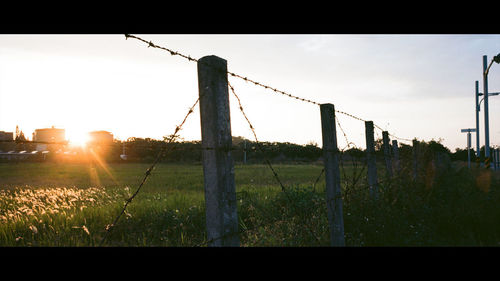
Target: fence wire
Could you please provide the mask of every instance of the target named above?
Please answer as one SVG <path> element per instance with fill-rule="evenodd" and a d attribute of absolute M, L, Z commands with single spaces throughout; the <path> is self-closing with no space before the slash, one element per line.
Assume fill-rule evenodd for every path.
<path fill-rule="evenodd" d="M 275 93 L 300 101 L 320 106 L 322 103 L 315 101 L 294 95 L 287 92 L 268 85 L 262 83 L 243 75 L 237 74 L 233 72 L 227 71 L 227 74 L 253 84 L 260 87 L 273 91 Z M 191 56 L 183 54 L 177 51 L 172 50 L 168 48 L 156 45 L 152 41 L 148 41 L 139 37 L 129 34 L 125 34 L 126 39 L 131 38 L 138 40 L 145 43 L 150 47 L 160 49 L 169 52 L 173 56 L 179 56 L 193 62 L 198 62 L 198 59 L 192 58 Z M 363 121 L 368 121 L 362 118 L 346 112 L 345 111 L 335 110 L 336 112 L 350 117 L 356 120 Z M 411 140 L 391 135 L 394 138 L 404 141 L 411 141 Z M 385 131 L 379 126 L 375 124 L 373 126 L 382 131 Z"/>
<path fill-rule="evenodd" d="M 340 163 L 344 179 L 345 190 L 351 191 L 352 192 L 359 181 L 366 167 L 366 162 L 367 161 L 363 161 L 365 164 L 357 173 L 358 167 L 358 162 L 353 155 L 350 155 L 352 170 L 352 184 L 349 185 L 348 178 L 344 164 L 344 160 L 342 156 L 346 153 L 345 148 L 340 151 Z M 321 105 L 321 103 L 294 95 L 254 80 L 242 75 L 227 71 L 227 74 L 233 77 L 238 78 L 255 85 L 272 91 L 278 94 L 300 101 L 316 105 Z M 253 126 L 244 110 L 243 106 L 239 97 L 236 93 L 234 88 L 228 80 L 228 86 L 238 103 L 239 109 L 248 124 L 251 131 L 255 139 L 256 147 L 263 152 L 260 142 L 255 131 L 255 127 Z M 126 38 L 133 38 L 148 44 L 148 47 L 158 48 L 167 51 L 172 55 L 176 55 L 184 58 L 190 61 L 197 62 L 199 61 L 191 57 L 170 49 L 156 45 L 150 41 L 145 40 L 136 36 L 125 34 Z M 273 166 L 267 157 L 263 157 L 265 162 L 271 171 L 274 177 L 291 203 L 293 203 L 292 199 L 288 197 L 287 190 Z M 354 143 L 350 142 L 337 117 L 336 120 L 337 124 L 345 138 L 347 144 L 346 148 L 350 151 Z M 364 119 L 344 111 L 334 110 L 338 113 L 360 121 L 367 121 Z M 236 233 L 229 233 L 219 237 L 217 237 L 198 245 L 208 244 L 219 239 L 232 235 Z M 312 186 L 314 190 L 317 183 L 325 171 L 323 168 Z M 320 240 L 314 232 L 313 230 L 306 226 L 309 231 L 318 243 Z M 239 230 L 237 234 L 240 234 L 251 229 L 248 228 Z M 382 132 L 384 130 L 379 126 L 375 124 L 373 125 Z M 399 138 L 393 135 L 390 136 L 403 140 L 407 140 L 408 139 Z M 272 222 L 274 220 L 268 220 L 268 222 Z M 261 212 L 265 215 L 267 213 Z M 260 227 L 260 225 L 254 227 Z"/>
<path fill-rule="evenodd" d="M 254 127 L 248 118 L 244 110 L 240 99 L 236 93 L 233 86 L 232 87 L 228 80 L 228 86 L 230 87 L 231 91 L 236 98 L 238 102 L 240 111 L 246 120 L 255 138 L 256 143 L 258 148 L 264 153 L 264 152 L 258 139 Z M 280 184 L 282 192 L 283 192 L 288 200 L 293 204 L 293 201 L 289 196 L 286 189 L 276 171 L 273 167 L 271 163 L 268 158 L 264 156 L 265 161 L 268 166 L 269 167 L 278 183 Z M 320 239 L 318 237 L 310 227 L 306 225 L 306 227 L 312 235 L 316 240 L 318 242 L 320 242 Z"/>
<path fill-rule="evenodd" d="M 172 146 L 167 146 L 174 141 L 177 137 L 177 135 L 182 128 L 190 114 L 194 111 L 194 107 L 199 103 L 199 97 L 194 104 L 190 107 L 188 112 L 185 116 L 181 123 L 176 127 L 173 134 L 166 138 L 166 144 L 160 151 L 151 166 L 147 169 L 143 178 L 138 187 L 131 197 L 126 200 L 124 205 L 121 211 L 115 219 L 112 224 L 108 225 L 105 230 L 106 231 L 99 245 L 102 246 L 112 229 L 116 224 L 120 218 L 125 212 L 127 207 L 137 195 L 155 167 L 158 162 L 159 162 L 161 158 L 165 157 L 170 150 L 168 149 Z"/>
<path fill-rule="evenodd" d="M 343 184 L 344 190 L 343 197 L 347 197 L 351 194 L 357 191 L 356 188 L 359 187 L 365 191 L 369 184 L 360 184 L 367 164 L 364 159 L 360 165 L 358 157 L 353 154 L 353 149 L 361 150 L 354 143 L 350 141 L 337 116 L 335 116 L 336 123 L 346 141 L 346 145 L 343 149 L 339 150 L 339 162 L 342 173 L 341 179 Z M 172 135 L 164 138 L 163 145 L 157 155 L 150 167 L 146 170 L 145 174 L 134 193 L 126 200 L 123 207 L 112 223 L 106 226 L 104 235 L 98 246 L 102 246 L 121 217 L 125 213 L 128 206 L 138 194 L 150 176 L 152 171 L 162 158 L 167 156 L 175 147 L 170 145 L 178 139 L 178 135 L 189 116 L 193 113 L 195 106 L 200 102 L 198 98 L 184 117 L 180 124 L 176 126 Z M 264 161 L 290 204 L 295 204 L 283 182 L 268 158 L 257 136 L 255 128 L 248 118 L 241 101 L 234 88 L 228 80 L 228 86 L 231 92 L 237 101 L 239 109 L 246 121 L 254 137 L 256 146 L 263 154 Z M 202 246 L 223 238 L 237 234 L 241 234 L 258 228 L 276 223 L 280 218 L 273 218 L 253 200 L 248 193 L 239 193 L 244 195 L 244 198 L 252 200 L 252 203 L 265 219 L 265 222 L 251 227 L 239 228 L 238 233 L 230 233 L 197 244 L 194 246 Z M 227 71 L 227 75 L 237 78 L 272 91 L 275 93 L 303 102 L 316 105 L 322 105 L 319 102 L 297 96 L 270 86 L 261 83 L 242 75 Z M 126 39 L 135 39 L 145 43 L 150 47 L 169 52 L 173 56 L 179 56 L 191 62 L 199 62 L 199 60 L 190 56 L 168 48 L 157 45 L 152 42 L 130 34 L 125 34 Z M 317 234 L 308 224 L 303 225 L 319 245 L 322 241 Z M 366 122 L 367 120 L 341 110 L 335 110 L 335 112 L 346 116 L 356 120 Z M 16 140 L 15 143 L 35 143 L 58 144 L 68 144 L 68 142 L 56 142 L 24 141 Z M 317 184 L 325 172 L 324 167 L 315 179 L 311 187 L 314 192 Z M 404 141 L 413 141 L 408 139 L 402 138 L 389 134 L 393 138 Z M 350 164 L 353 170 L 349 176 L 346 166 Z M 374 127 L 381 131 L 385 131 L 379 126 L 374 123 Z M 303 211 L 308 211 L 316 205 L 312 205 Z M 230 150 L 235 150 L 239 148 L 233 146 Z M 344 159 L 346 155 L 349 156 L 349 160 Z M 391 179 L 385 179 L 390 184 Z"/>

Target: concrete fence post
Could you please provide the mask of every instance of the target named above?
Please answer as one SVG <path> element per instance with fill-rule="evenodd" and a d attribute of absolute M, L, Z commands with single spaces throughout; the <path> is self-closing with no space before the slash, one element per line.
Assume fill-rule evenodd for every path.
<path fill-rule="evenodd" d="M 391 155 L 390 142 L 389 136 L 387 131 L 383 131 L 382 133 L 383 137 L 383 147 L 384 157 L 386 169 L 386 174 L 388 178 L 392 178 L 393 176 L 392 163 Z"/>
<path fill-rule="evenodd" d="M 234 165 L 231 152 L 232 142 L 229 105 L 229 97 L 227 75 L 227 60 L 214 56 L 206 56 L 198 60 L 198 80 L 200 103 L 202 158 L 204 179 L 206 214 L 206 219 L 208 246 L 239 246 L 237 206 L 235 187 Z"/>
<path fill-rule="evenodd" d="M 392 145 L 393 155 L 394 163 L 393 161 L 394 166 L 394 170 L 397 174 L 398 173 L 401 171 L 400 160 L 398 144 L 397 140 L 392 140 Z"/>
<path fill-rule="evenodd" d="M 378 185 L 377 172 L 375 151 L 374 142 L 374 128 L 373 121 L 365 121 L 366 146 L 367 175 L 368 182 L 370 195 L 373 198 L 378 198 Z"/>
<path fill-rule="evenodd" d="M 498 157 L 497 152 L 499 151 L 495 148 L 492 149 L 493 164 L 492 167 L 493 165 L 493 170 L 498 170 Z"/>
<path fill-rule="evenodd" d="M 412 151 L 413 157 L 413 179 L 416 180 L 418 176 L 418 142 L 415 138 L 412 142 L 413 147 Z"/>
<path fill-rule="evenodd" d="M 498 148 L 496 149 L 495 149 L 497 157 L 497 170 L 499 170 L 500 168 L 500 149 Z"/>
<path fill-rule="evenodd" d="M 500 150 L 498 149 L 499 148 L 495 149 L 497 157 L 497 170 L 500 169 L 500 153 L 499 155 Z"/>
<path fill-rule="evenodd" d="M 326 186 L 326 192 L 327 212 L 330 229 L 330 236 L 331 246 L 345 246 L 341 191 L 340 180 L 339 157 L 339 152 L 337 144 L 335 116 L 335 112 L 334 105 L 330 104 L 321 104 L 320 106 L 322 133 L 324 166 Z"/>

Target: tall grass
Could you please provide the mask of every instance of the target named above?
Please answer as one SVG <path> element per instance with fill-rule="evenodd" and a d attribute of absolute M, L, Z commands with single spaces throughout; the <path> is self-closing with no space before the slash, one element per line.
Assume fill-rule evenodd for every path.
<path fill-rule="evenodd" d="M 497 246 L 500 241 L 500 227 L 496 223 L 500 218 L 500 180 L 495 173 L 478 169 L 452 167 L 434 175 L 432 181 L 415 180 L 403 173 L 392 179 L 382 179 L 380 186 L 380 197 L 376 200 L 369 197 L 364 176 L 354 183 L 347 178 L 342 181 L 346 246 Z M 0 246 L 98 246 L 106 228 L 121 210 L 126 199 L 132 194 L 147 166 L 140 164 L 118 164 L 107 167 L 108 173 L 101 167 L 94 168 L 100 184 L 94 183 L 88 166 L 83 165 L 25 164 L 1 166 L 0 217 Z M 315 181 L 323 168 L 319 165 L 276 165 L 277 172 L 287 188 L 284 193 L 267 167 L 262 165 L 237 165 L 235 169 L 241 246 L 329 246 L 329 236 L 323 176 L 313 189 Z M 105 246 L 206 246 L 206 241 L 202 166 L 161 164 L 153 172 L 151 177 L 107 238 Z"/>

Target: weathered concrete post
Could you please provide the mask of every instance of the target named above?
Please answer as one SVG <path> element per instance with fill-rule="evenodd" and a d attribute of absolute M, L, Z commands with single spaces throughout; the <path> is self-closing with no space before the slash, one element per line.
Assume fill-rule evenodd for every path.
<path fill-rule="evenodd" d="M 204 177 L 207 234 L 208 246 L 239 246 L 237 206 L 235 187 L 234 165 L 231 153 L 232 141 L 231 132 L 227 75 L 227 60 L 214 56 L 206 56 L 198 60 L 198 77 L 200 104 L 202 146 L 202 158 Z"/>
<path fill-rule="evenodd" d="M 375 152 L 374 141 L 374 128 L 373 121 L 365 121 L 366 146 L 367 171 L 367 175 L 370 194 L 372 198 L 378 198 L 378 185 L 377 172 Z"/>
<path fill-rule="evenodd" d="M 246 139 L 244 139 L 244 149 L 243 160 L 243 164 L 247 164 L 247 147 L 246 143 L 247 145 Z"/>
<path fill-rule="evenodd" d="M 321 104 L 320 106 L 322 133 L 324 166 L 326 186 L 327 212 L 330 229 L 330 236 L 331 246 L 345 246 L 341 191 L 340 180 L 339 157 L 339 152 L 337 144 L 335 120 L 335 114 L 334 105 L 330 104 Z"/>
<path fill-rule="evenodd" d="M 499 152 L 499 151 L 498 147 L 497 149 L 495 149 L 497 157 L 497 170 L 500 169 L 500 156 L 498 152 Z"/>
<path fill-rule="evenodd" d="M 492 170 L 496 170 L 496 150 L 495 148 L 491 148 L 490 154 L 491 156 L 491 166 Z"/>
<path fill-rule="evenodd" d="M 418 176 L 418 142 L 415 138 L 412 142 L 413 146 L 413 151 L 412 149 L 413 155 L 413 179 L 416 180 Z"/>
<path fill-rule="evenodd" d="M 386 168 L 386 174 L 388 178 L 392 178 L 393 174 L 392 167 L 392 163 L 390 147 L 390 141 L 387 130 L 382 132 L 383 138 L 383 145 L 384 157 Z"/>
<path fill-rule="evenodd" d="M 496 158 L 497 160 L 496 159 L 497 163 L 496 168 L 498 171 L 500 168 L 500 150 L 498 147 L 496 150 L 495 148 L 496 156 L 497 156 Z"/>
<path fill-rule="evenodd" d="M 401 171 L 400 161 L 398 144 L 397 140 L 392 140 L 392 145 L 393 155 L 394 163 L 393 161 L 394 166 L 394 170 L 397 174 L 398 173 Z"/>

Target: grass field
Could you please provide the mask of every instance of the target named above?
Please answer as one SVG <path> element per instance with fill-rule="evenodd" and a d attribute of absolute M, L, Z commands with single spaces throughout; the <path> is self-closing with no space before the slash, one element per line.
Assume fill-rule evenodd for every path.
<path fill-rule="evenodd" d="M 381 196 L 377 202 L 368 198 L 366 184 L 362 174 L 356 185 L 347 177 L 354 169 L 347 167 L 342 173 L 345 237 L 347 246 L 498 246 L 500 242 L 500 226 L 496 225 L 500 217 L 500 184 L 497 176 L 490 172 L 460 168 L 451 169 L 434 179 L 434 185 L 429 185 L 428 178 L 415 182 L 405 175 L 389 181 L 380 180 Z M 149 164 L 110 164 L 105 167 L 80 164 L 35 163 L 3 164 L 0 169 L 0 246 L 98 246 L 108 226 L 120 212 L 126 199 L 135 191 Z M 312 188 L 322 169 L 321 165 L 298 164 L 294 165 L 273 165 L 287 190 L 285 195 L 266 165 L 235 165 L 235 171 L 241 246 L 329 246 L 329 235 L 324 190 L 324 177 Z M 103 246 L 206 246 L 203 181 L 202 165 L 160 164 L 155 169 L 139 194 L 128 207 L 125 214 L 111 231 Z"/>
<path fill-rule="evenodd" d="M 137 188 L 149 164 L 111 164 L 104 168 L 98 165 L 93 168 L 83 164 L 32 163 L 0 164 L 1 191 L 0 196 L 0 218 L 3 222 L 0 228 L 0 246 L 96 246 L 100 241 L 107 225 L 111 223 L 120 211 L 125 201 Z M 204 245 L 205 233 L 203 174 L 201 165 L 160 164 L 155 169 L 139 194 L 129 206 L 126 213 L 113 230 L 105 245 L 118 246 L 187 246 Z M 268 167 L 263 165 L 236 165 L 235 175 L 242 227 L 263 222 L 265 215 L 255 214 L 257 204 L 249 201 L 263 202 L 261 208 L 262 212 L 270 212 L 271 204 L 266 205 L 265 201 L 272 198 L 276 201 L 280 188 Z M 286 186 L 295 187 L 311 187 L 320 174 L 322 167 L 317 165 L 277 165 L 275 169 Z M 260 239 L 260 234 L 248 232 L 248 237 L 242 241 L 242 245 L 270 245 L 276 242 L 274 238 Z M 257 231 L 263 232 L 268 225 Z M 324 240 L 329 236 L 325 233 Z"/>

